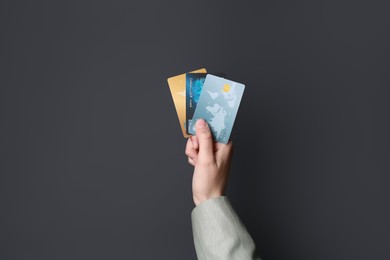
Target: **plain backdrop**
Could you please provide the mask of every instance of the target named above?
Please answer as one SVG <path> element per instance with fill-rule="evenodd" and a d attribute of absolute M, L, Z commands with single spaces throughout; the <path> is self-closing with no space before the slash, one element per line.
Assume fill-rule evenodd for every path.
<path fill-rule="evenodd" d="M 205 67 L 212 73 L 224 72 L 229 79 L 244 83 L 246 88 L 232 137 L 236 149 L 227 195 L 255 240 L 259 253 L 265 260 L 390 259 L 390 190 L 390 105 L 390 31 L 389 0 L 254 1 L 0 1 L 0 259 L 9 260 L 31 259 L 49 260 L 60 259 L 196 259 L 192 236 L 190 215 L 193 208 L 191 189 L 192 170 L 184 154 L 185 140 L 182 136 L 166 80 L 170 76 Z"/>

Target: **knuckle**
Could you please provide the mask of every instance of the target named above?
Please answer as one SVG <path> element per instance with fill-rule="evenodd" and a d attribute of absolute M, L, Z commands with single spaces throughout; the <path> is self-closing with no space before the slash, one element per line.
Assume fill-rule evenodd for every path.
<path fill-rule="evenodd" d="M 192 159 L 190 158 L 188 158 L 188 163 L 193 166 L 194 166 L 194 163 Z"/>

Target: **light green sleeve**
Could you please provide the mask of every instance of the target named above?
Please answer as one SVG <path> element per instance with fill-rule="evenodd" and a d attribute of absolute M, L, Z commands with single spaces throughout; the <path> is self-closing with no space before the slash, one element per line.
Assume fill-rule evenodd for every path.
<path fill-rule="evenodd" d="M 192 211 L 192 223 L 194 242 L 198 260 L 231 260 L 235 259 L 240 260 L 246 260 L 261 259 L 255 257 L 255 245 L 251 237 L 245 227 L 242 223 L 226 197 L 222 196 L 223 197 L 214 198 L 203 202 Z"/>

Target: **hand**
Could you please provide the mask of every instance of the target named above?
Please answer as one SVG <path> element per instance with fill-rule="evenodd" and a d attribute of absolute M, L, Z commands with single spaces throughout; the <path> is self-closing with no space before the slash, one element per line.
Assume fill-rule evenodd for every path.
<path fill-rule="evenodd" d="M 225 192 L 231 164 L 233 146 L 231 142 L 225 144 L 214 142 L 208 124 L 203 119 L 199 119 L 196 123 L 196 135 L 188 139 L 185 153 L 188 157 L 188 162 L 195 167 L 194 171 L 192 184 L 193 198 L 195 205 L 198 205 L 202 202 L 211 198 L 223 196 Z"/>

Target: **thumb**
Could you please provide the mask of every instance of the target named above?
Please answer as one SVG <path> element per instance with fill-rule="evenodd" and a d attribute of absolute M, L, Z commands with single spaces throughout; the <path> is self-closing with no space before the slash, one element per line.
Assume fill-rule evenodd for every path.
<path fill-rule="evenodd" d="M 198 160 L 201 161 L 207 161 L 214 160 L 213 142 L 213 138 L 209 127 L 207 123 L 204 119 L 198 119 L 195 126 L 196 128 L 196 136 L 198 140 L 199 144 L 199 149 Z"/>

